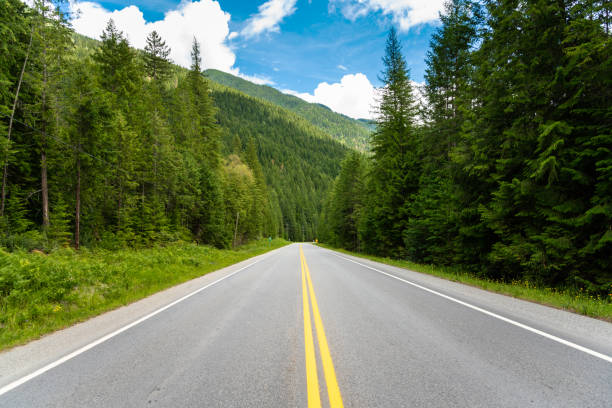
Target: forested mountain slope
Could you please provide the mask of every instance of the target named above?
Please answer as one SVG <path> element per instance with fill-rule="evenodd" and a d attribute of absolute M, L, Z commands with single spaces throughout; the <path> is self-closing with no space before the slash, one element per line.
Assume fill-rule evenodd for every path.
<path fill-rule="evenodd" d="M 9 20 L 8 35 L 0 37 L 0 80 L 5 91 L 0 93 L 0 119 L 2 171 L 2 191 L 0 201 L 0 246 L 7 248 L 44 249 L 70 245 L 102 246 L 112 249 L 128 246 L 141 247 L 180 239 L 227 247 L 261 237 L 276 236 L 297 239 L 313 239 L 322 196 L 339 170 L 339 163 L 347 149 L 308 121 L 284 109 L 215 84 L 214 92 L 202 72 L 200 45 L 195 39 L 192 44 L 190 69 L 179 68 L 168 61 L 169 49 L 155 31 L 148 34 L 145 50 L 132 49 L 127 39 L 110 19 L 99 41 L 76 35 L 58 10 L 40 2 L 30 8 L 18 0 L 9 0 L 0 12 L 0 18 Z"/>
<path fill-rule="evenodd" d="M 369 138 L 372 128 L 367 121 L 353 119 L 334 112 L 324 105 L 309 103 L 297 97 L 285 94 L 271 87 L 263 85 L 258 85 L 227 73 L 212 69 L 204 71 L 212 81 L 238 90 L 251 96 L 265 100 L 294 112 L 298 114 L 316 126 L 329 134 L 349 147 L 364 151 L 368 150 Z"/>
<path fill-rule="evenodd" d="M 224 145 L 228 154 L 248 148 L 250 141 L 254 141 L 270 193 L 270 203 L 275 212 L 282 214 L 282 224 L 279 228 L 283 235 L 294 240 L 306 240 L 315 237 L 323 197 L 340 168 L 340 163 L 348 149 L 330 138 L 324 133 L 304 119 L 282 108 L 249 96 L 230 88 L 213 84 L 213 99 L 219 110 L 218 115 L 219 123 L 222 128 Z"/>

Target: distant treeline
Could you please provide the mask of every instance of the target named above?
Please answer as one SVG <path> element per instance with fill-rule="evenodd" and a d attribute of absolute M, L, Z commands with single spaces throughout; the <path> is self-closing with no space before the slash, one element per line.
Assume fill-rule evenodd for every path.
<path fill-rule="evenodd" d="M 291 239 L 311 239 L 320 209 L 320 198 L 339 170 L 339 161 L 346 151 L 328 138 L 319 144 L 337 155 L 327 174 L 318 170 L 302 171 L 304 159 L 296 154 L 287 157 L 285 147 L 275 164 L 280 167 L 278 178 L 294 178 L 298 194 L 283 189 L 289 184 L 275 179 L 268 163 L 261 164 L 263 129 L 236 135 L 237 128 L 227 125 L 234 118 L 218 111 L 209 82 L 203 75 L 199 42 L 193 39 L 191 68 L 187 70 L 174 66 L 168 59 L 169 49 L 156 32 L 149 33 L 145 51 L 135 51 L 110 20 L 99 42 L 74 35 L 55 2 L 36 0 L 31 8 L 19 0 L 0 0 L 0 135 L 0 159 L 2 167 L 2 187 L 0 207 L 0 246 L 47 249 L 64 245 L 108 247 L 139 246 L 181 239 L 225 247 L 263 236 L 284 236 Z M 284 129 L 273 130 L 277 146 L 289 145 L 283 139 L 298 126 L 286 120 Z M 308 128 L 296 136 L 299 143 L 314 137 Z M 281 204 L 284 196 L 291 196 L 290 205 Z M 234 95 L 234 102 L 247 96 Z"/>
<path fill-rule="evenodd" d="M 270 205 L 274 214 L 282 214 L 282 218 L 275 217 L 273 226 L 285 237 L 297 241 L 312 240 L 316 238 L 317 227 L 325 195 L 340 169 L 340 164 L 348 149 L 336 141 L 305 119 L 280 107 L 245 95 L 232 89 L 214 85 L 212 95 L 218 110 L 219 123 L 223 130 L 225 150 L 229 153 L 239 151 L 241 145 L 256 143 L 264 177 L 269 190 Z"/>
<path fill-rule="evenodd" d="M 271 87 L 263 85 L 258 85 L 235 76 L 213 69 L 209 69 L 204 72 L 213 81 L 238 90 L 251 96 L 265 100 L 291 111 L 297 114 L 348 147 L 362 151 L 367 151 L 370 131 L 368 120 L 356 120 L 332 111 L 328 107 L 314 103 L 309 103 L 297 97 L 283 93 Z"/>
<path fill-rule="evenodd" d="M 483 277 L 508 281 L 525 280 L 547 286 L 584 287 L 607 297 L 612 283 L 612 39 L 610 35 L 612 3 L 605 1 L 492 0 L 483 5 L 467 0 L 448 1 L 427 53 L 423 107 L 414 100 L 408 70 L 394 29 L 389 34 L 384 58 L 383 87 L 371 157 L 350 152 L 325 204 L 320 238 L 349 249 L 441 265 L 456 265 Z"/>

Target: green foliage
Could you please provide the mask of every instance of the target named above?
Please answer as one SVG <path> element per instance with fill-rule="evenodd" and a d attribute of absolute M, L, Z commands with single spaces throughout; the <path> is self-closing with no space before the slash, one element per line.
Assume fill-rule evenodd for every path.
<path fill-rule="evenodd" d="M 225 184 L 224 199 L 226 203 L 226 214 L 225 231 L 231 236 L 232 246 L 248 240 L 258 233 L 256 225 L 253 229 L 252 220 L 262 220 L 261 215 L 258 217 L 252 217 L 256 199 L 255 190 L 256 186 L 254 176 L 252 170 L 235 155 L 230 155 L 227 160 L 224 168 Z M 236 239 L 234 240 L 232 232 L 236 234 Z"/>
<path fill-rule="evenodd" d="M 101 36 L 101 43 L 94 53 L 93 58 L 100 72 L 99 79 L 101 86 L 116 98 L 114 102 L 125 109 L 140 87 L 141 79 L 140 65 L 135 52 L 131 47 L 121 31 L 117 29 L 111 18 Z"/>
<path fill-rule="evenodd" d="M 309 103 L 297 97 L 283 93 L 271 87 L 264 85 L 258 85 L 226 73 L 212 69 L 208 69 L 205 74 L 214 82 L 238 90 L 250 96 L 264 100 L 293 112 L 302 117 L 321 130 L 348 147 L 367 152 L 370 133 L 372 129 L 370 122 L 366 120 L 355 120 L 332 111 L 324 105 Z"/>
<path fill-rule="evenodd" d="M 25 4 L 18 0 L 3 0 L 0 7 L 0 114 L 5 115 L 9 114 L 14 94 L 14 85 L 15 79 L 18 75 L 19 69 L 24 57 L 25 47 L 21 44 L 29 33 L 28 22 L 24 12 Z M 0 125 L 0 131 L 5 135 L 4 120 Z M 0 151 L 4 153 L 4 149 Z"/>
<path fill-rule="evenodd" d="M 365 187 L 366 165 L 365 158 L 359 153 L 353 151 L 348 153 L 341 166 L 340 172 L 333 185 L 324 209 L 320 231 L 320 239 L 352 250 L 361 250 L 361 243 L 359 233 L 359 222 L 365 199 Z"/>
<path fill-rule="evenodd" d="M 264 234 L 271 236 L 279 235 L 289 239 L 302 241 L 315 239 L 322 205 L 321 199 L 338 173 L 341 161 L 348 150 L 304 119 L 279 107 L 245 95 L 237 91 L 217 85 L 212 88 L 215 102 L 219 109 L 218 116 L 220 125 L 223 130 L 223 142 L 227 153 L 236 150 L 238 145 L 247 147 L 245 160 L 253 172 L 257 184 L 263 186 L 255 155 L 261 165 L 261 172 L 267 186 L 269 201 L 269 215 L 265 206 L 253 212 L 263 214 L 268 226 L 263 227 Z M 240 144 L 235 141 L 235 135 L 240 139 Z"/>
<path fill-rule="evenodd" d="M 58 250 L 48 255 L 27 253 L 20 251 L 9 253 L 0 249 L 0 337 L 0 350 L 5 348 L 31 340 L 51 331 L 56 330 L 147 296 L 158 291 L 287 244 L 285 240 L 275 239 L 270 242 L 266 239 L 231 250 L 219 250 L 212 247 L 183 243 L 177 243 L 164 247 L 136 250 L 126 249 L 111 251 L 99 249 L 93 251 L 85 250 L 77 252 L 71 249 Z"/>
<path fill-rule="evenodd" d="M 148 35 L 146 41 L 144 59 L 146 75 L 154 81 L 163 81 L 168 78 L 171 72 L 171 64 L 168 58 L 170 53 L 170 49 L 161 38 L 155 30 Z"/>
<path fill-rule="evenodd" d="M 257 238 L 283 236 L 295 239 L 314 239 L 321 205 L 319 200 L 339 170 L 339 161 L 347 151 L 315 126 L 289 111 L 213 84 L 203 75 L 200 46 L 195 40 L 192 46 L 192 68 L 187 70 L 171 65 L 167 58 L 169 51 L 160 35 L 150 33 L 144 52 L 132 50 L 126 37 L 110 19 L 99 41 L 91 40 L 69 32 L 63 21 L 50 8 L 51 3 L 39 1 L 35 10 L 24 6 L 15 9 L 24 26 L 15 27 L 12 39 L 18 46 L 10 50 L 9 80 L 14 84 L 26 51 L 29 25 L 46 29 L 45 36 L 36 32 L 34 63 L 25 67 L 28 84 L 20 95 L 9 158 L 6 212 L 0 225 L 2 245 L 13 250 L 20 248 L 48 251 L 68 244 L 117 250 L 127 246 L 140 248 L 182 239 L 227 248 L 234 242 L 236 213 L 239 219 L 235 243 L 240 244 Z M 47 225 L 40 229 L 45 199 L 47 191 L 50 214 Z M 61 49 L 61 56 L 50 62 L 40 58 L 43 49 L 51 53 Z M 41 188 L 43 163 L 48 177 L 47 189 Z M 10 144 L 3 140 L 2 146 L 4 153 Z M 53 78 L 44 74 L 53 71 Z"/>
<path fill-rule="evenodd" d="M 407 71 L 393 29 L 388 38 L 382 78 L 385 84 L 372 144 L 371 170 L 365 182 L 366 199 L 358 224 L 365 251 L 439 265 L 458 265 L 481 277 L 503 282 L 526 281 L 539 287 L 583 288 L 591 295 L 608 296 L 612 278 L 612 149 L 611 124 L 612 76 L 611 5 L 600 1 L 568 2 L 497 0 L 486 3 L 486 14 L 477 3 L 466 0 L 449 0 L 428 52 L 425 94 L 427 101 L 422 113 L 423 124 L 414 121 Z M 352 227 L 355 222 L 346 219 L 327 236 L 328 241 L 345 247 L 352 247 L 334 231 Z M 334 189 L 328 196 L 325 217 L 342 202 Z"/>
<path fill-rule="evenodd" d="M 406 63 L 401 53 L 401 46 L 397 37 L 396 31 L 392 28 L 387 39 L 385 54 L 383 62 L 385 68 L 381 75 L 384 86 L 381 92 L 381 102 L 378 110 L 377 129 L 372 136 L 372 149 L 373 153 L 368 198 L 369 202 L 366 210 L 362 241 L 366 242 L 366 248 L 381 254 L 399 256 L 405 255 L 403 237 L 408 225 L 410 214 L 410 203 L 413 195 L 417 192 L 420 167 L 417 152 L 416 108 L 412 88 Z"/>

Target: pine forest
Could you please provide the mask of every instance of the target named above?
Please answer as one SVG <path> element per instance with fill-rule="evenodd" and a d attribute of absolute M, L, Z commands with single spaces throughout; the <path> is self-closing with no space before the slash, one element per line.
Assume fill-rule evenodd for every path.
<path fill-rule="evenodd" d="M 190 69 L 179 68 L 168 59 L 170 49 L 156 32 L 150 32 L 144 52 L 133 49 L 124 34 L 110 20 L 98 42 L 73 33 L 61 11 L 50 1 L 36 1 L 31 9 L 18 0 L 3 0 L 0 14 L 1 89 L 0 102 L 3 171 L 0 216 L 0 244 L 7 249 L 19 248 L 48 250 L 69 245 L 114 249 L 146 246 L 179 240 L 194 241 L 223 248 L 234 246 L 262 237 L 283 237 L 294 240 L 313 239 L 321 206 L 320 199 L 337 173 L 346 149 L 307 121 L 283 109 L 210 82 L 203 74 L 201 44 L 193 39 Z"/>
<path fill-rule="evenodd" d="M 280 237 L 295 241 L 319 241 L 350 250 L 426 264 L 458 267 L 480 277 L 503 282 L 528 281 L 543 287 L 580 288 L 607 298 L 612 280 L 612 5 L 608 1 L 490 0 L 486 1 L 448 0 L 430 42 L 424 86 L 416 90 L 396 29 L 391 28 L 380 56 L 383 62 L 375 122 L 359 121 L 218 71 L 205 71 L 200 42 L 193 38 L 190 69 L 182 68 L 169 61 L 170 49 L 156 31 L 149 33 L 145 50 L 135 50 L 111 19 L 99 40 L 78 36 L 54 1 L 36 0 L 29 7 L 19 0 L 0 0 L 0 151 L 2 167 L 0 214 L 0 246 L 9 251 L 17 249 L 50 251 L 60 247 L 142 248 L 183 240 L 227 249 L 262 237 Z"/>
<path fill-rule="evenodd" d="M 448 1 L 427 53 L 423 102 L 417 98 L 395 29 L 387 37 L 376 131 L 371 137 L 371 154 L 349 153 L 324 205 L 321 239 L 347 249 L 430 264 L 460 267 L 480 277 L 503 282 L 528 281 L 542 287 L 582 288 L 608 299 L 612 282 L 612 40 L 611 33 L 612 3 L 604 1 L 493 0 L 481 3 L 464 0 Z"/>

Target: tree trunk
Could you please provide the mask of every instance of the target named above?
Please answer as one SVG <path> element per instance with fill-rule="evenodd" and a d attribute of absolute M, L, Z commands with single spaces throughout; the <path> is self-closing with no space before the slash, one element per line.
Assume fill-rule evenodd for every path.
<path fill-rule="evenodd" d="M 47 172 L 47 165 L 45 148 L 43 147 L 43 149 L 41 152 L 41 183 L 42 205 L 42 218 L 43 216 L 42 224 L 44 228 L 48 228 L 50 224 L 49 217 L 48 187 Z M 43 135 L 43 145 L 46 141 Z"/>
<path fill-rule="evenodd" d="M 20 75 L 14 99 L 11 113 L 9 123 L 8 134 L 7 139 L 10 146 L 12 127 L 20 90 L 26 66 L 28 61 L 32 43 L 34 29 L 32 25 L 28 47 Z M 8 161 L 9 155 L 8 150 L 9 146 L 7 144 L 7 149 L 4 160 L 1 193 L 0 216 L 1 218 L 4 214 L 6 191 L 6 186 L 8 166 Z"/>
<path fill-rule="evenodd" d="M 41 153 L 41 179 L 42 201 L 42 224 L 44 229 L 48 228 L 50 223 L 49 218 L 48 186 L 47 176 L 46 137 L 46 96 L 48 77 L 46 56 L 47 52 L 44 34 L 43 35 L 43 77 L 41 111 L 42 129 L 41 136 L 42 134 Z M 45 3 L 43 0 L 43 24 L 45 24 Z"/>
<path fill-rule="evenodd" d="M 75 197 L 76 201 L 75 208 L 75 249 L 79 251 L 80 245 L 80 211 L 81 199 L 80 195 L 81 191 L 81 170 L 80 149 L 80 145 L 77 154 L 77 176 L 75 192 Z"/>
<path fill-rule="evenodd" d="M 42 224 L 44 228 L 48 228 L 50 224 L 49 217 L 49 212 L 48 189 L 47 168 L 46 145 L 45 125 L 43 120 L 42 146 L 41 151 L 41 183 L 42 205 Z"/>

